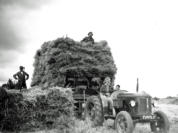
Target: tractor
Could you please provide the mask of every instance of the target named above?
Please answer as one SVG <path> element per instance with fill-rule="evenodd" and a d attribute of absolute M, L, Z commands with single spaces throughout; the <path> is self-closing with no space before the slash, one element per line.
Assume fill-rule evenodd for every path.
<path fill-rule="evenodd" d="M 149 123 L 150 125 L 151 131 L 155 133 L 168 133 L 169 131 L 170 126 L 169 121 L 166 115 L 166 114 L 161 111 L 157 111 L 153 112 L 152 109 L 152 99 L 150 95 L 145 93 L 130 93 L 124 90 L 115 90 L 111 95 L 114 105 L 114 109 L 116 110 L 117 114 L 115 118 L 114 117 L 115 120 L 114 125 L 118 133 L 132 133 L 137 122 L 138 123 Z"/>
<path fill-rule="evenodd" d="M 104 106 L 103 98 L 102 98 L 100 90 L 101 85 L 104 80 L 105 77 L 82 77 L 74 75 L 69 74 L 66 76 L 66 80 L 65 87 L 71 87 L 73 91 L 73 97 L 75 101 L 75 113 L 77 117 L 82 118 L 88 119 L 88 118 L 92 121 L 93 125 L 98 126 L 102 125 L 105 119 L 113 119 L 114 121 L 114 126 L 118 133 L 132 133 L 137 123 L 149 123 L 150 125 L 151 131 L 155 133 L 168 133 L 170 126 L 169 121 L 166 115 L 161 111 L 152 112 L 152 100 L 151 96 L 145 93 L 144 94 L 138 93 L 132 93 L 128 92 L 125 90 L 117 90 L 111 89 L 110 94 L 108 97 L 113 100 L 113 108 L 115 112 L 115 114 L 113 114 L 109 104 Z"/>

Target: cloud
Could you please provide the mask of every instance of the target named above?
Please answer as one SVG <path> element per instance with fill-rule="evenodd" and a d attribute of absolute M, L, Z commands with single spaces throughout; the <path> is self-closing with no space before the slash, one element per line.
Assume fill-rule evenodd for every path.
<path fill-rule="evenodd" d="M 29 32 L 24 30 L 26 30 L 24 26 L 22 29 L 24 22 L 23 20 L 25 16 L 27 20 L 28 18 L 28 13 L 32 12 L 30 11 L 38 10 L 40 7 L 49 3 L 49 0 L 0 0 L 0 68 L 6 66 L 10 63 L 11 63 L 18 58 L 15 53 L 19 53 L 19 54 L 25 51 L 25 48 L 27 44 L 26 39 L 24 33 Z"/>
<path fill-rule="evenodd" d="M 22 37 L 21 32 L 18 28 L 19 24 L 16 24 L 16 21 L 20 21 L 17 19 L 22 19 L 23 16 L 20 16 L 23 14 L 24 16 L 28 14 L 29 10 L 37 9 L 41 7 L 42 5 L 47 4 L 48 1 L 49 3 L 49 0 L 10 0 L 0 0 L 0 39 L 0 51 L 5 50 L 12 50 L 12 49 L 16 50 L 20 50 L 21 47 L 24 39 Z M 21 13 L 15 11 L 21 10 Z M 24 23 L 22 22 L 21 22 L 22 24 Z"/>
<path fill-rule="evenodd" d="M 12 62 L 17 58 L 14 53 L 19 53 L 23 51 L 25 45 L 23 45 L 25 40 L 21 33 L 22 31 L 19 30 L 16 23 L 16 19 L 14 15 L 10 12 L 6 10 L 1 10 L 0 13 L 0 47 L 0 68 L 5 66 Z"/>
<path fill-rule="evenodd" d="M 23 41 L 18 32 L 18 30 L 17 32 L 14 26 L 13 28 L 10 22 L 9 21 L 11 20 L 8 20 L 4 17 L 6 16 L 0 15 L 1 16 L 0 23 L 0 30 L 1 28 L 0 33 L 0 51 L 6 50 L 10 50 L 14 49 L 14 50 L 18 49 L 18 48 L 23 42 Z"/>
<path fill-rule="evenodd" d="M 2 71 L 4 70 L 0 70 L 0 74 L 1 72 L 0 77 L 0 83 L 6 83 L 9 78 L 8 75 L 7 75 Z"/>
<path fill-rule="evenodd" d="M 12 50 L 7 50 L 5 51 L 6 50 L 0 52 L 0 70 L 2 68 L 3 69 L 7 67 L 5 66 L 10 67 L 8 66 L 13 66 L 13 62 L 14 64 L 17 60 L 17 58 L 21 55 L 17 52 Z"/>
<path fill-rule="evenodd" d="M 38 8 L 43 5 L 48 3 L 50 1 L 48 0 L 0 0 L 0 7 L 8 6 L 12 6 L 21 7 L 27 9 L 31 9 Z"/>

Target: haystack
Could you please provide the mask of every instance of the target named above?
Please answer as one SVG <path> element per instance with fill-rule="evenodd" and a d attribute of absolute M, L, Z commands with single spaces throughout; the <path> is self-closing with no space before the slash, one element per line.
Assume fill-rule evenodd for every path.
<path fill-rule="evenodd" d="M 73 118 L 73 101 L 71 89 L 62 88 L 58 87 L 53 87 L 45 90 L 43 90 L 40 88 L 32 88 L 24 92 L 20 93 L 19 91 L 15 90 L 7 90 L 8 98 L 5 103 L 0 103 L 1 106 L 0 111 L 0 131 L 14 131 L 18 132 L 23 131 L 31 131 L 52 128 L 57 128 L 61 130 L 66 130 L 69 128 Z"/>
<path fill-rule="evenodd" d="M 113 59 L 112 54 L 108 45 L 106 41 L 102 41 L 94 44 L 77 42 L 67 37 L 68 38 L 59 38 L 53 41 L 45 42 L 37 52 L 35 56 L 34 69 L 34 71 L 31 86 L 41 86 L 45 87 L 54 86 L 64 86 L 67 72 L 70 72 L 71 75 L 78 76 L 85 78 L 101 77 L 103 78 L 107 76 L 111 78 L 113 84 L 115 78 L 116 70 L 116 66 Z"/>

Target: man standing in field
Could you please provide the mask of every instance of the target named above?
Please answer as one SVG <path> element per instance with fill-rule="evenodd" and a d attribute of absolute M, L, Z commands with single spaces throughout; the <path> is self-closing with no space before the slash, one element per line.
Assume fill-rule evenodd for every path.
<path fill-rule="evenodd" d="M 18 80 L 18 86 L 21 92 L 22 89 L 27 89 L 26 82 L 26 80 L 30 79 L 29 78 L 29 74 L 28 74 L 24 71 L 25 67 L 21 66 L 19 67 L 20 71 L 13 75 L 14 79 Z"/>

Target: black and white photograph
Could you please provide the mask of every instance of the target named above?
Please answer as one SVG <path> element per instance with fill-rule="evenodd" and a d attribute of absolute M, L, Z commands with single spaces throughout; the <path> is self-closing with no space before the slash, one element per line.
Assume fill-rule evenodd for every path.
<path fill-rule="evenodd" d="M 178 133 L 178 0 L 67 0 L 0 0 L 0 133 Z"/>

